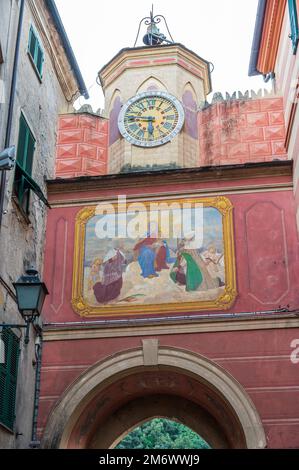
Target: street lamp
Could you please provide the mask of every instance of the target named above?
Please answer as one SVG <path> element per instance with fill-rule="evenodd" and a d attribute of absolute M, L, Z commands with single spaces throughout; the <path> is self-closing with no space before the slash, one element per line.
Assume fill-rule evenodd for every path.
<path fill-rule="evenodd" d="M 29 329 L 30 325 L 36 318 L 40 316 L 45 298 L 49 293 L 45 284 L 39 278 L 38 273 L 35 269 L 31 268 L 26 271 L 26 275 L 21 276 L 13 285 L 15 286 L 18 308 L 26 324 L 25 344 L 28 344 L 29 340 Z"/>
<path fill-rule="evenodd" d="M 5 362 L 5 346 L 1 331 L 6 328 L 26 328 L 24 342 L 26 346 L 29 342 L 29 334 L 30 324 L 33 323 L 36 318 L 40 316 L 46 295 L 49 293 L 44 282 L 41 281 L 36 270 L 32 267 L 26 271 L 26 275 L 21 276 L 13 285 L 16 291 L 16 301 L 20 312 L 26 324 L 18 324 L 0 323 L 0 364 Z"/>

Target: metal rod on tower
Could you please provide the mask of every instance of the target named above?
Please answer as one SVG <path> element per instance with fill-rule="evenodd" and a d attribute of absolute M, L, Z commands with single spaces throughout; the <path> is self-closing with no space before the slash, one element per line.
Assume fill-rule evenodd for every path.
<path fill-rule="evenodd" d="M 140 21 L 136 38 L 134 45 L 134 48 L 138 41 L 140 30 L 143 23 L 147 28 L 146 34 L 143 37 L 143 43 L 148 46 L 155 46 L 162 45 L 166 43 L 170 44 L 174 42 L 169 30 L 165 17 L 162 15 L 154 15 L 154 7 L 152 3 L 152 8 L 148 17 L 145 17 Z M 160 32 L 159 27 L 158 29 L 157 24 L 161 23 L 161 20 L 163 20 L 169 36 L 171 40 L 167 38 L 164 34 Z"/>

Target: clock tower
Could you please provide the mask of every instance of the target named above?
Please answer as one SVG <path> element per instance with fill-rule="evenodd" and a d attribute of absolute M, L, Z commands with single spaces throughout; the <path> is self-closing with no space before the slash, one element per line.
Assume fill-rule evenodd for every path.
<path fill-rule="evenodd" d="M 195 167 L 199 162 L 198 111 L 201 103 L 205 101 L 207 94 L 211 92 L 210 63 L 182 45 L 169 40 L 158 31 L 157 24 L 164 18 L 151 12 L 151 16 L 140 21 L 148 25 L 147 32 L 143 38 L 144 46 L 123 49 L 107 64 L 100 70 L 99 75 L 105 97 L 105 111 L 110 123 L 108 169 L 109 173 L 155 168 Z"/>

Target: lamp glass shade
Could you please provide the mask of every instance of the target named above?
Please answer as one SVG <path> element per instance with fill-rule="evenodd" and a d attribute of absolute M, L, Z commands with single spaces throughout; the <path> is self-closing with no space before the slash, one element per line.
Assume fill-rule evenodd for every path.
<path fill-rule="evenodd" d="M 29 316 L 40 315 L 45 298 L 48 293 L 44 283 L 40 282 L 32 282 L 22 283 L 17 282 L 15 285 L 16 293 L 17 297 L 18 307 L 21 313 L 24 317 Z"/>
<path fill-rule="evenodd" d="M 48 291 L 44 283 L 41 283 L 40 292 L 37 308 L 38 315 L 41 315 L 42 310 L 46 295 L 48 294 Z"/>

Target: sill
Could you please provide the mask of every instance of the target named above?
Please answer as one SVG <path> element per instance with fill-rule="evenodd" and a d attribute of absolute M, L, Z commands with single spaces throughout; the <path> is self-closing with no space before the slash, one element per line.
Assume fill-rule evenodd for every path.
<path fill-rule="evenodd" d="M 31 221 L 29 217 L 29 214 L 26 213 L 20 204 L 18 199 L 16 195 L 12 195 L 12 198 L 13 204 L 15 207 L 22 220 L 21 221 L 27 225 L 31 225 Z"/>
<path fill-rule="evenodd" d="M 34 70 L 40 83 L 41 85 L 42 83 L 42 78 L 38 70 L 30 53 L 29 52 L 28 50 L 27 52 L 27 56 L 28 54 L 29 59 Z"/>

